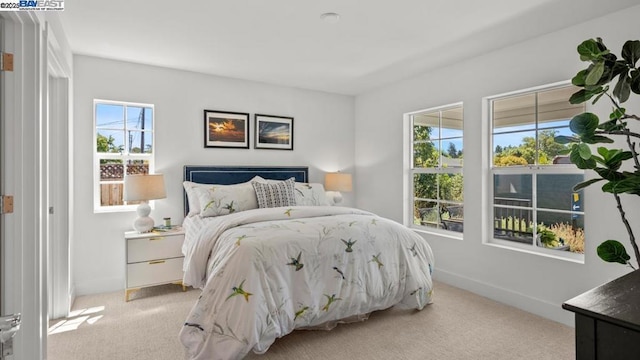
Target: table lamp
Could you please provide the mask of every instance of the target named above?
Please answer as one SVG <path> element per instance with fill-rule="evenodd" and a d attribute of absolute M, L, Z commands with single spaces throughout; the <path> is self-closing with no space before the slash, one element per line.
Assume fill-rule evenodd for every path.
<path fill-rule="evenodd" d="M 332 192 L 332 194 L 328 194 L 329 196 L 333 196 L 333 200 L 335 204 L 342 202 L 343 198 L 341 192 L 348 192 L 352 191 L 352 175 L 348 173 L 335 172 L 333 173 L 327 173 L 325 176 L 325 188 L 328 192 Z"/>
<path fill-rule="evenodd" d="M 166 197 L 163 174 L 147 174 L 145 175 L 126 175 L 124 181 L 124 201 L 141 201 L 136 210 L 138 217 L 133 224 L 134 229 L 140 233 L 150 232 L 154 226 L 154 220 L 149 217 L 151 209 L 148 203 L 149 200 L 161 199 Z"/>

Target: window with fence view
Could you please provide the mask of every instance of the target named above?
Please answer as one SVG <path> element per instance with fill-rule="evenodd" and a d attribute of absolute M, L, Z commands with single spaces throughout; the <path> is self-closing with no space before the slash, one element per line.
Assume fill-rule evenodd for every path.
<path fill-rule="evenodd" d="M 95 164 L 96 171 L 95 210 L 114 210 L 135 203 L 123 201 L 124 189 L 124 176 L 131 174 L 148 174 L 153 166 L 153 143 L 154 139 L 153 128 L 153 123 L 154 110 L 153 105 L 94 100 L 95 146 Z"/>
<path fill-rule="evenodd" d="M 574 192 L 572 187 L 584 180 L 584 172 L 573 165 L 563 151 L 567 146 L 555 142 L 554 137 L 560 135 L 572 135 L 569 124 L 572 117 L 585 111 L 584 105 L 569 104 L 569 97 L 578 89 L 570 85 L 564 85 L 490 98 L 492 162 L 491 173 L 493 186 L 491 199 L 493 238 L 502 244 L 523 244 L 535 250 L 541 248 L 584 253 L 584 199 L 582 191 Z"/>
<path fill-rule="evenodd" d="M 463 107 L 461 103 L 455 105 L 421 111 L 410 115 L 412 134 L 412 148 L 411 185 L 413 196 L 412 206 L 414 226 L 462 233 L 464 224 L 463 181 L 462 169 L 463 165 Z"/>

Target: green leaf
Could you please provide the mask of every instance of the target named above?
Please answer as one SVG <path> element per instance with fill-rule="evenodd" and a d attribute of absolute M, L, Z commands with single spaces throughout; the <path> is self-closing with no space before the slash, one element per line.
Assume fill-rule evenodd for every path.
<path fill-rule="evenodd" d="M 570 122 L 570 128 L 572 132 L 580 136 L 584 136 L 585 135 L 589 136 L 593 136 L 596 129 L 597 129 L 599 122 L 598 116 L 592 113 L 586 112 L 581 114 L 574 116 Z"/>
<path fill-rule="evenodd" d="M 618 99 L 620 103 L 626 102 L 629 98 L 631 90 L 631 78 L 626 75 L 628 74 L 624 73 L 619 76 L 618 81 L 613 91 L 613 95 Z"/>
<path fill-rule="evenodd" d="M 631 79 L 630 87 L 632 92 L 636 94 L 640 94 L 640 71 L 636 70 L 632 70 L 630 73 Z"/>
<path fill-rule="evenodd" d="M 600 135 L 595 135 L 595 136 L 591 138 L 597 143 L 614 143 L 614 140 L 604 136 Z"/>
<path fill-rule="evenodd" d="M 605 147 L 598 147 L 598 149 L 597 150 L 600 155 L 602 155 L 605 160 L 609 160 L 617 154 L 623 151 L 619 149 L 609 149 Z"/>
<path fill-rule="evenodd" d="M 575 93 L 570 97 L 570 103 L 573 104 L 579 104 L 587 101 L 593 97 L 593 96 L 601 93 L 604 91 L 602 87 L 598 86 L 600 87 L 589 88 L 588 90 L 586 89 L 582 89 Z"/>
<path fill-rule="evenodd" d="M 612 188 L 616 193 L 627 193 L 631 194 L 640 195 L 640 185 L 637 178 L 631 177 L 632 178 L 627 178 L 623 180 L 616 182 Z"/>
<path fill-rule="evenodd" d="M 624 179 L 624 175 L 614 170 L 606 168 L 595 168 L 597 169 L 593 169 L 602 177 L 610 182 L 618 182 Z"/>
<path fill-rule="evenodd" d="M 578 152 L 581 158 L 585 159 L 583 160 L 587 160 L 591 159 L 592 154 L 590 149 L 589 146 L 583 143 L 578 145 Z"/>
<path fill-rule="evenodd" d="M 601 189 L 603 192 L 610 193 L 618 193 L 615 188 L 617 184 L 616 182 L 608 182 L 604 184 Z"/>
<path fill-rule="evenodd" d="M 615 108 L 613 112 L 609 115 L 610 120 L 616 120 L 620 119 L 625 115 L 626 111 L 626 109 L 624 108 Z"/>
<path fill-rule="evenodd" d="M 628 40 L 623 46 L 621 55 L 627 62 L 631 67 L 635 67 L 635 63 L 640 59 L 640 40 L 634 40 L 634 41 Z"/>
<path fill-rule="evenodd" d="M 608 132 L 623 130 L 626 125 L 626 123 L 618 123 L 618 119 L 614 119 L 603 123 L 598 126 L 598 128 Z"/>
<path fill-rule="evenodd" d="M 570 157 L 571 162 L 581 169 L 594 169 L 597 165 L 596 161 L 594 159 L 590 158 L 591 159 L 586 159 L 582 158 L 578 149 L 574 148 L 571 152 Z"/>
<path fill-rule="evenodd" d="M 587 69 L 586 69 L 579 71 L 572 79 L 572 84 L 579 87 L 583 87 L 585 86 L 585 82 L 586 76 L 588 72 Z"/>
<path fill-rule="evenodd" d="M 607 240 L 599 245 L 597 248 L 597 253 L 599 257 L 603 260 L 607 262 L 614 262 L 626 265 L 630 257 L 626 251 L 625 247 L 619 242 L 615 240 Z"/>
<path fill-rule="evenodd" d="M 584 89 L 582 89 L 571 95 L 570 99 L 570 103 L 573 104 L 579 104 L 588 101 L 594 94 L 591 93 Z"/>
<path fill-rule="evenodd" d="M 619 168 L 623 161 L 629 160 L 629 159 L 633 158 L 633 154 L 629 151 L 622 151 L 618 150 L 615 154 L 613 154 L 610 158 L 606 160 L 608 165 L 612 168 Z"/>
<path fill-rule="evenodd" d="M 614 140 L 604 136 L 600 135 L 585 135 L 581 138 L 583 142 L 588 144 L 605 143 L 612 143 L 615 141 Z"/>
<path fill-rule="evenodd" d="M 606 166 L 606 164 L 603 158 L 599 157 L 594 155 L 593 157 L 592 155 L 592 159 L 596 161 L 597 163 L 602 165 L 605 166 Z"/>
<path fill-rule="evenodd" d="M 577 142 L 581 141 L 580 140 L 579 138 L 571 136 L 567 136 L 562 135 L 554 137 L 554 141 L 557 143 L 562 144 L 567 144 Z"/>
<path fill-rule="evenodd" d="M 593 39 L 583 41 L 579 46 L 578 44 L 577 50 L 580 55 L 580 59 L 583 61 L 589 61 L 597 59 L 601 55 L 608 53 L 608 50 L 602 51 L 599 46 L 597 41 Z"/>
<path fill-rule="evenodd" d="M 608 169 L 617 170 L 621 165 L 623 161 L 633 158 L 633 154 L 629 151 L 625 151 L 618 149 L 608 149 L 604 147 L 598 147 L 597 152 L 601 155 L 603 159 L 603 163 Z"/>
<path fill-rule="evenodd" d="M 599 94 L 593 99 L 592 104 L 596 104 L 600 99 L 604 94 L 605 96 L 605 92 L 602 92 Z"/>
<path fill-rule="evenodd" d="M 626 193 L 631 194 L 640 195 L 640 185 L 635 178 L 626 178 L 616 181 L 610 181 L 602 186 L 602 191 L 605 192 L 616 194 Z"/>
<path fill-rule="evenodd" d="M 598 154 L 599 154 L 605 159 L 607 159 L 609 154 L 609 149 L 608 149 L 605 147 L 598 147 L 597 150 Z"/>
<path fill-rule="evenodd" d="M 574 193 L 575 192 L 580 190 L 594 183 L 605 180 L 601 178 L 595 178 L 587 181 L 585 181 L 575 185 L 573 188 Z"/>
<path fill-rule="evenodd" d="M 628 66 L 626 61 L 624 60 L 618 60 L 614 62 L 612 67 L 608 68 L 609 70 L 609 80 L 610 80 L 619 75 L 623 73 L 627 74 L 629 70 L 629 66 Z M 609 65 L 611 64 L 606 64 Z"/>
<path fill-rule="evenodd" d="M 597 61 L 594 66 L 589 72 L 586 77 L 585 82 L 586 86 L 592 86 L 598 84 L 603 74 L 605 69 L 605 65 L 604 61 Z"/>

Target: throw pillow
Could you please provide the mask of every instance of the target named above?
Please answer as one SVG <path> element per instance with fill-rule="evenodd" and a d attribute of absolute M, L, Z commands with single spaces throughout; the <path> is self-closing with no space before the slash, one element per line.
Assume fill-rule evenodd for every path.
<path fill-rule="evenodd" d="M 265 183 L 256 181 L 252 181 L 253 188 L 254 188 L 259 208 L 266 208 L 290 206 L 296 206 L 295 189 L 295 178 L 291 178 L 283 181 L 272 181 Z"/>

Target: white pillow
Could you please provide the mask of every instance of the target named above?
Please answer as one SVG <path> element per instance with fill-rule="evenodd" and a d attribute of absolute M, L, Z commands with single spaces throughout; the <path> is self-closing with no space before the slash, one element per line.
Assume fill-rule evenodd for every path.
<path fill-rule="evenodd" d="M 256 194 L 250 182 L 232 185 L 217 185 L 213 184 L 206 187 L 194 187 L 193 190 L 197 196 L 201 211 L 200 216 L 207 217 L 225 215 L 236 212 L 249 210 L 258 208 Z"/>
<path fill-rule="evenodd" d="M 191 216 L 196 215 L 201 213 L 201 207 L 197 196 L 195 193 L 194 189 L 199 187 L 202 188 L 207 188 L 211 186 L 210 184 L 205 184 L 197 183 L 189 181 L 184 181 L 183 186 L 185 190 L 187 195 L 187 199 L 189 207 L 189 212 L 186 216 Z"/>
<path fill-rule="evenodd" d="M 291 178 L 283 181 L 267 181 L 269 182 L 252 181 L 252 185 L 254 189 L 259 208 L 268 208 L 290 206 L 296 206 L 296 199 L 294 194 L 295 182 L 295 178 Z"/>
<path fill-rule="evenodd" d="M 318 183 L 303 183 L 295 182 L 295 188 L 296 204 L 300 206 L 330 206 L 331 204 L 328 198 L 327 198 L 325 190 L 322 184 Z"/>
<path fill-rule="evenodd" d="M 211 200 L 209 197 L 204 200 L 208 201 L 203 205 L 201 203 L 198 195 L 203 193 L 200 191 L 196 191 L 196 189 L 203 189 L 208 190 L 214 187 L 232 187 L 226 190 L 231 193 L 236 188 L 232 188 L 242 185 L 248 186 L 254 196 L 250 196 L 244 192 L 243 196 L 243 200 L 247 200 L 250 202 L 240 208 L 244 210 L 248 210 L 248 208 L 257 208 L 257 201 L 255 201 L 255 193 L 252 188 L 251 181 L 243 183 L 230 185 L 208 184 L 199 183 L 188 181 L 184 181 L 183 186 L 186 192 L 189 206 L 189 212 L 187 216 L 199 215 L 202 211 L 202 208 Z M 245 188 L 240 188 L 241 191 L 246 190 Z M 237 209 L 234 211 L 242 211 Z M 210 214 L 211 210 L 207 213 Z"/>

